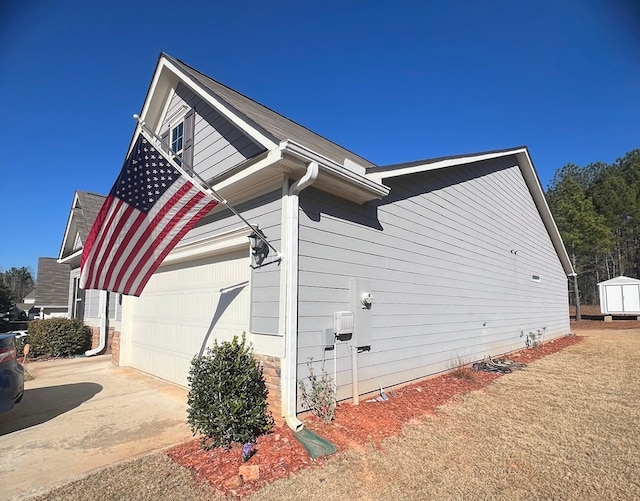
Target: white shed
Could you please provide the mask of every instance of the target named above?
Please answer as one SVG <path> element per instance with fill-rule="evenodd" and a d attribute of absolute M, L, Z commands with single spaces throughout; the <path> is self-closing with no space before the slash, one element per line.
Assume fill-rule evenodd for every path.
<path fill-rule="evenodd" d="M 600 305 L 602 313 L 606 315 L 617 314 L 625 314 L 640 315 L 640 280 L 624 276 L 621 276 L 605 281 L 598 283 L 599 289 Z"/>

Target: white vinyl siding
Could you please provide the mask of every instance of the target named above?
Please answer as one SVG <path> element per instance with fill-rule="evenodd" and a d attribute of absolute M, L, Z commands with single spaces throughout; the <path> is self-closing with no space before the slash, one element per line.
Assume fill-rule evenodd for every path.
<path fill-rule="evenodd" d="M 265 150 L 252 141 L 241 131 L 184 85 L 179 84 L 165 114 L 166 118 L 160 131 L 160 135 L 166 134 L 169 127 L 177 124 L 171 122 L 172 117 L 180 116 L 181 110 L 195 109 L 195 117 L 193 151 L 193 164 L 197 173 L 205 179 L 211 179 L 245 160 Z"/>
<path fill-rule="evenodd" d="M 546 340 L 569 332 L 566 276 L 518 167 L 511 157 L 476 164 L 389 179 L 391 194 L 383 201 L 360 207 L 311 189 L 302 193 L 300 239 L 299 342 L 298 377 L 306 377 L 306 359 L 322 360 L 324 331 L 331 327 L 333 312 L 350 308 L 349 279 L 356 278 L 371 280 L 373 294 L 371 351 L 358 354 L 360 392 L 374 391 L 379 386 L 394 385 L 451 368 L 460 360 L 472 360 L 513 350 L 525 346 L 520 334 L 545 328 Z M 344 399 L 350 395 L 351 362 L 347 346 L 338 346 L 338 374 L 339 396 Z M 538 283 L 530 278 L 535 274 L 542 278 Z"/>

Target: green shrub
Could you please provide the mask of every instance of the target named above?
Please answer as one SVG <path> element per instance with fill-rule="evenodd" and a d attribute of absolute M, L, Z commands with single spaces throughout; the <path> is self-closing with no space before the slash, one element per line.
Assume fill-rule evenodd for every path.
<path fill-rule="evenodd" d="M 188 404 L 188 422 L 194 434 L 198 433 L 204 434 L 203 445 L 207 448 L 222 446 L 230 446 L 232 442 L 245 443 L 254 441 L 258 436 L 272 428 L 274 424 L 273 418 L 267 409 L 267 390 L 263 376 L 262 366 L 252 357 L 252 347 L 245 344 L 245 337 L 244 333 L 240 343 L 236 335 L 231 342 L 214 343 L 213 348 L 208 348 L 204 356 L 193 358 L 188 378 L 189 385 Z"/>
<path fill-rule="evenodd" d="M 27 341 L 30 345 L 29 357 L 34 357 L 45 355 L 59 357 L 80 354 L 91 348 L 91 338 L 92 336 L 90 328 L 77 319 L 59 318 L 50 318 L 52 319 L 38 320 L 30 322 L 28 330 L 29 335 Z"/>

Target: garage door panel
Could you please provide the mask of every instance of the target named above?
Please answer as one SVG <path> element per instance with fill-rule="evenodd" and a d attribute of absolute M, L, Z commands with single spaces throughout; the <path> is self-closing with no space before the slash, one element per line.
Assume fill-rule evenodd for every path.
<path fill-rule="evenodd" d="M 215 339 L 222 341 L 231 340 L 233 336 L 248 331 L 249 307 L 249 288 L 248 283 L 250 272 L 248 252 L 237 252 L 226 255 L 161 269 L 151 278 L 144 291 L 132 306 L 131 365 L 141 370 L 182 385 L 186 386 L 191 359 L 202 350 L 205 339 L 208 346 L 212 346 Z M 229 287 L 242 285 L 229 291 Z"/>

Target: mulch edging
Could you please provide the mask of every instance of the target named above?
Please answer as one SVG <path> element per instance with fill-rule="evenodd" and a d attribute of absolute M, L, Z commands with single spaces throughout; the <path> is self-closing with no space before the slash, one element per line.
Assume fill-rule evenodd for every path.
<path fill-rule="evenodd" d="M 335 418 L 330 424 L 325 424 L 313 416 L 304 417 L 305 426 L 336 446 L 339 452 L 363 447 L 370 442 L 380 447 L 383 439 L 399 434 L 405 425 L 423 416 L 435 413 L 438 407 L 461 395 L 483 388 L 502 375 L 497 373 L 476 372 L 466 368 L 457 377 L 451 372 L 409 384 L 397 389 L 386 389 L 389 399 L 383 402 L 362 402 L 356 407 L 345 401 L 338 406 Z M 288 427 L 277 427 L 270 432 L 258 438 L 255 447 L 255 453 L 247 462 L 242 462 L 242 444 L 235 444 L 228 450 L 221 448 L 204 450 L 198 438 L 166 450 L 167 456 L 177 463 L 191 470 L 198 481 L 207 482 L 222 493 L 239 498 L 256 491 L 278 479 L 286 478 L 302 469 L 322 466 L 331 457 L 321 457 L 313 461 Z M 508 355 L 508 357 L 526 364 L 580 342 L 585 338 L 581 336 L 570 335 L 547 342 L 534 349 L 522 350 Z"/>

